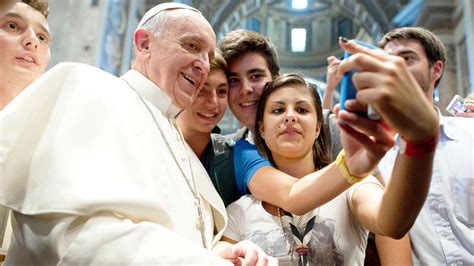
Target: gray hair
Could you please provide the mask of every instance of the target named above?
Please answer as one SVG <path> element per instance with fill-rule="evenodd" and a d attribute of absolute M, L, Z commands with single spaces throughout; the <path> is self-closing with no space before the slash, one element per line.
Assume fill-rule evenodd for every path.
<path fill-rule="evenodd" d="M 171 16 L 170 17 L 168 12 L 172 10 L 166 10 L 158 13 L 143 24 L 141 28 L 144 28 L 148 30 L 153 33 L 154 36 L 156 37 L 160 36 L 165 28 L 166 24 Z M 133 46 L 131 62 L 133 63 L 136 58 L 136 50 L 137 48 L 135 42 L 133 42 Z"/>

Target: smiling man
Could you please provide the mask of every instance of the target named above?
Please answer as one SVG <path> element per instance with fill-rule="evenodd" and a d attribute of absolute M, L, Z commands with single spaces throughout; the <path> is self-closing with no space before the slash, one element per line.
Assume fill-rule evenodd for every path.
<path fill-rule="evenodd" d="M 266 257 L 261 250 L 246 242 L 234 245 L 218 242 L 227 223 L 225 207 L 199 160 L 185 143 L 174 120 L 182 109 L 191 104 L 205 83 L 210 69 L 209 62 L 215 50 L 215 35 L 210 25 L 197 9 L 178 3 L 164 3 L 149 10 L 141 20 L 134 34 L 134 57 L 131 70 L 119 78 L 87 65 L 71 63 L 60 64 L 49 71 L 31 85 L 0 113 L 0 131 L 7 133 L 0 135 L 0 204 L 13 209 L 14 239 L 7 255 L 6 265 L 174 265 L 178 264 L 225 265 L 223 258 L 237 263 L 266 265 Z"/>
<path fill-rule="evenodd" d="M 436 155 L 434 159 L 431 181 L 428 195 L 419 215 L 409 233 L 411 241 L 413 265 L 474 265 L 474 259 L 474 200 L 474 169 L 472 165 L 474 158 L 474 121 L 464 118 L 443 116 L 433 102 L 434 88 L 438 86 L 442 77 L 446 60 L 446 53 L 445 48 L 440 39 L 434 34 L 426 29 L 415 27 L 407 27 L 393 30 L 387 33 L 381 40 L 378 45 L 388 53 L 400 57 L 405 61 L 406 69 L 412 76 L 419 86 L 419 90 L 436 111 L 439 119 L 439 126 L 440 142 L 436 147 Z M 405 149 L 402 140 L 404 136 L 400 134 L 397 138 L 397 145 L 385 155 L 379 166 L 380 172 L 390 187 L 392 182 L 390 176 L 391 172 L 396 170 L 396 154 Z M 413 97 L 402 90 L 392 88 L 398 97 L 407 99 Z M 411 119 L 425 122 L 416 111 L 416 116 L 410 115 Z M 406 113 L 415 114 L 411 110 L 407 108 Z M 416 108 L 418 104 L 412 104 L 409 108 Z M 409 123 L 408 119 L 404 120 L 403 124 Z"/>
<path fill-rule="evenodd" d="M 47 3 L 36 1 L 23 1 L 11 5 L 5 9 L 0 18 L 0 58 L 2 58 L 0 65 L 0 110 L 2 109 L 44 72 L 50 59 L 50 51 L 51 37 L 47 21 L 48 9 Z"/>

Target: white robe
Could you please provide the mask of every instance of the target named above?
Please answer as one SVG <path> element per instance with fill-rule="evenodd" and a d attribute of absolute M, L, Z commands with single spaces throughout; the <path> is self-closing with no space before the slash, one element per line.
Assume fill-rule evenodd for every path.
<path fill-rule="evenodd" d="M 153 83 L 138 72 L 131 70 L 120 79 L 91 66 L 71 63 L 62 63 L 50 70 L 32 84 L 0 113 L 0 204 L 11 208 L 14 212 L 13 227 L 14 235 L 6 264 L 30 263 L 34 265 L 57 264 L 105 265 L 158 264 L 221 264 L 225 262 L 202 247 L 201 233 L 196 227 L 197 211 L 194 198 L 179 169 L 181 167 L 190 181 L 191 177 L 190 165 L 200 195 L 208 246 L 216 244 L 228 222 L 223 203 L 198 159 L 179 136 L 169 120 L 179 112 L 168 97 Z M 134 90 L 141 95 L 154 115 L 170 146 L 170 150 L 147 108 Z"/>

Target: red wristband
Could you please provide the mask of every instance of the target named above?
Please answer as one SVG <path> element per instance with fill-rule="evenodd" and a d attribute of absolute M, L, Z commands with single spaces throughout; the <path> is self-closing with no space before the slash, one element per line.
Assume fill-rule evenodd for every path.
<path fill-rule="evenodd" d="M 439 140 L 439 132 L 438 132 L 434 135 L 421 140 L 413 141 L 404 139 L 402 135 L 400 139 L 399 153 L 408 156 L 414 156 L 414 157 L 423 155 L 434 152 L 436 149 L 437 144 Z"/>

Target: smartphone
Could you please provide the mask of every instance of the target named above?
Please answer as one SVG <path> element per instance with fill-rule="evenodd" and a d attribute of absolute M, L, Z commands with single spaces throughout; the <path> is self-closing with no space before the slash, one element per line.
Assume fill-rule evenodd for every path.
<path fill-rule="evenodd" d="M 357 90 L 354 85 L 352 81 L 352 77 L 354 73 L 358 71 L 357 69 L 352 69 L 352 70 L 344 74 L 341 80 L 341 85 L 340 108 L 342 110 L 346 110 L 344 104 L 346 100 L 350 99 L 354 99 L 356 96 Z M 380 119 L 380 117 L 373 108 L 369 104 L 367 112 L 359 113 L 358 114 L 368 117 L 373 120 Z M 353 41 L 366 47 L 373 49 L 382 50 L 378 47 L 355 39 Z M 344 59 L 349 57 L 351 54 L 345 50 L 344 55 Z"/>
<path fill-rule="evenodd" d="M 456 94 L 448 105 L 446 109 L 446 111 L 450 113 L 451 115 L 456 116 L 456 113 L 461 112 L 466 112 L 466 109 L 464 105 L 464 100 L 461 96 L 457 95 Z"/>

